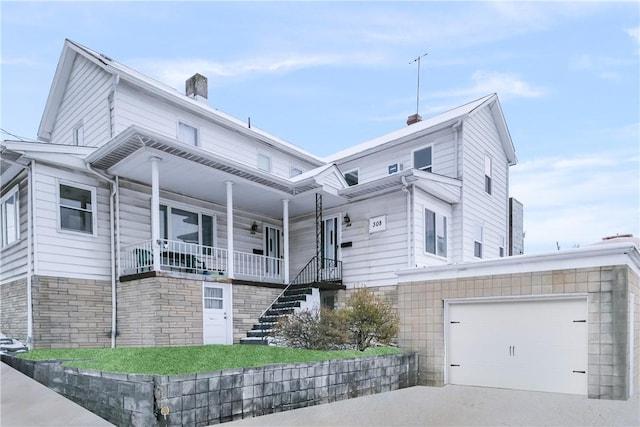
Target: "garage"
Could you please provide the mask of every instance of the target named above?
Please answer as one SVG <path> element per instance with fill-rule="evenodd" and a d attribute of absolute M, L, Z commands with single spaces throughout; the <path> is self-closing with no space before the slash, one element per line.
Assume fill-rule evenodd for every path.
<path fill-rule="evenodd" d="M 587 394 L 588 337 L 587 326 L 587 296 L 574 294 L 554 297 L 520 298 L 516 297 L 445 300 L 446 356 L 446 383 L 453 384 L 577 394 Z"/>

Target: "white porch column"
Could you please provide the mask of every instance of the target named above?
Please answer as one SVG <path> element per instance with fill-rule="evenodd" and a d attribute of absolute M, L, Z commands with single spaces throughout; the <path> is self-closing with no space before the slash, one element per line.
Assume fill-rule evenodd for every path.
<path fill-rule="evenodd" d="M 227 270 L 227 274 L 229 278 L 234 278 L 234 244 L 233 229 L 234 225 L 233 220 L 233 188 L 232 190 L 233 182 L 231 181 L 225 181 L 226 185 L 227 216 L 227 245 L 228 253 Z"/>
<path fill-rule="evenodd" d="M 160 270 L 160 260 L 161 254 L 159 242 L 160 236 L 159 213 L 159 176 L 158 163 L 162 160 L 155 156 L 150 158 L 151 164 L 152 185 L 151 204 L 151 231 L 153 254 L 153 268 L 156 272 Z"/>
<path fill-rule="evenodd" d="M 290 264 L 289 253 L 289 199 L 283 199 L 283 238 L 284 265 L 284 283 L 289 285 L 289 268 Z"/>

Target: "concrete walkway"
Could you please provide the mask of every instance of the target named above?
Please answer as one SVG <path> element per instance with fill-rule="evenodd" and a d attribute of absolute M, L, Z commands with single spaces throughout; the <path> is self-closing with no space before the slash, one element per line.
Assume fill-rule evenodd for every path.
<path fill-rule="evenodd" d="M 640 403 L 639 394 L 627 401 L 617 401 L 589 399 L 585 396 L 460 386 L 430 387 L 418 386 L 390 392 L 252 418 L 226 423 L 225 426 L 434 426 L 640 426 Z"/>
<path fill-rule="evenodd" d="M 110 423 L 46 387 L 4 363 L 0 363 L 0 426 L 4 427 L 31 426 L 81 426 L 88 427 L 113 426 Z"/>

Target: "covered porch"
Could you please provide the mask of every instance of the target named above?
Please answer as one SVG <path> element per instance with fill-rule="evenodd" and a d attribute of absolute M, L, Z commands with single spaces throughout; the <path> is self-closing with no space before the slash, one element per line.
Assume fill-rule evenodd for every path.
<path fill-rule="evenodd" d="M 346 202 L 337 192 L 347 185 L 335 165 L 322 166 L 292 178 L 287 178 L 259 170 L 253 165 L 222 157 L 200 147 L 191 146 L 175 139 L 136 127 L 130 127 L 86 158 L 91 169 L 106 175 L 114 181 L 113 201 L 118 273 L 120 278 L 152 272 L 173 272 L 265 283 L 288 284 L 291 280 L 290 256 L 289 218 L 315 214 L 317 193 L 322 194 L 325 207 L 337 206 Z M 122 195 L 126 186 L 136 188 L 136 195 L 126 198 Z"/>

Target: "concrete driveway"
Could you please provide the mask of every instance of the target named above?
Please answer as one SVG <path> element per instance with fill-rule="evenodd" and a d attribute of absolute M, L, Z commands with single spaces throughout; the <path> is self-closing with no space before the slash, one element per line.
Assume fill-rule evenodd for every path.
<path fill-rule="evenodd" d="M 585 396 L 449 385 L 444 387 L 413 387 L 395 391 L 263 416 L 225 423 L 226 426 L 427 426 L 640 426 L 640 393 L 627 401 L 618 401 L 589 399 Z"/>

